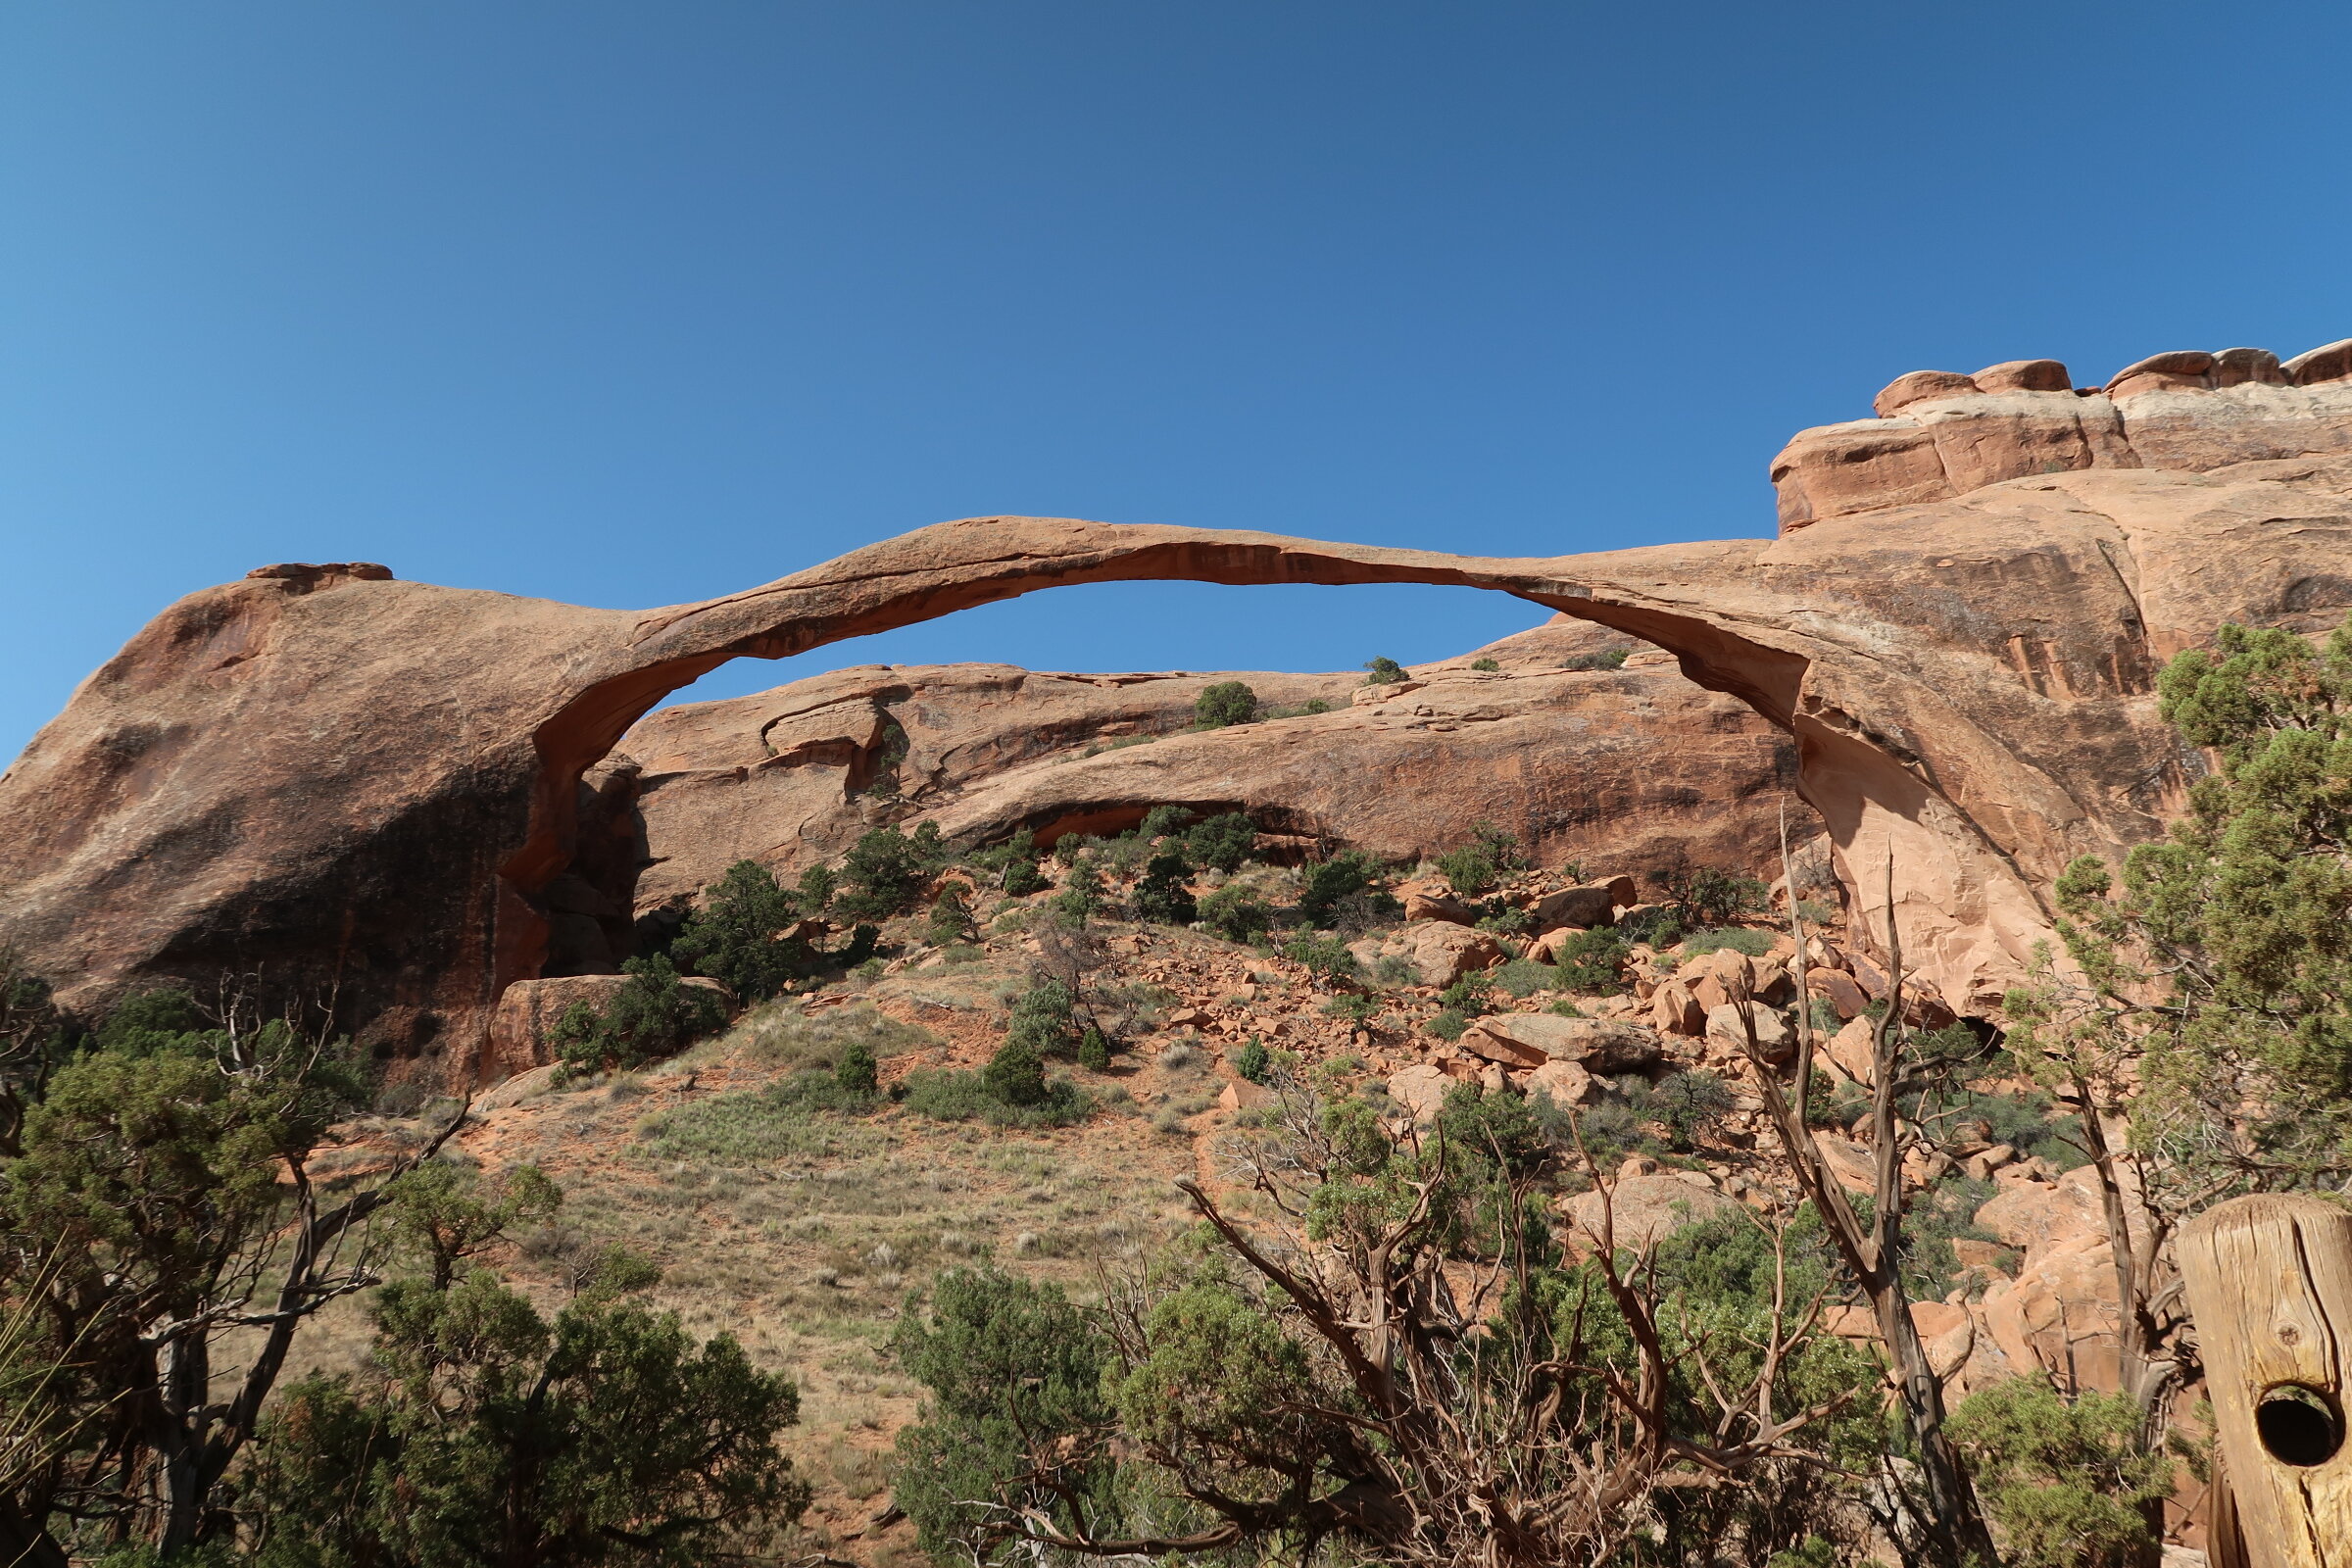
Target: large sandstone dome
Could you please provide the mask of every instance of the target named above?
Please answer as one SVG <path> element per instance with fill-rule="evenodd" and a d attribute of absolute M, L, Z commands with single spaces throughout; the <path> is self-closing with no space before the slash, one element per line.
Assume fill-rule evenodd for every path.
<path fill-rule="evenodd" d="M 746 810 L 711 779 L 793 772 L 881 709 L 905 722 L 915 688 L 941 696 L 938 736 L 1015 732 L 976 692 L 1077 677 L 845 671 L 805 710 L 771 693 L 728 711 L 641 719 L 667 695 L 733 657 L 780 657 L 1053 585 L 1155 577 L 1246 583 L 1430 582 L 1490 588 L 1669 652 L 1691 690 L 1583 685 L 1511 666 L 1499 683 L 1445 678 L 1373 709 L 1258 726 L 1261 756 L 1210 735 L 1081 759 L 1065 781 L 944 758 L 936 817 L 958 834 L 1076 819 L 1149 796 L 1276 804 L 1340 829 L 1351 818 L 1395 849 L 1423 848 L 1460 806 L 1443 769 L 1528 772 L 1512 800 L 1576 799 L 1549 771 L 1585 761 L 1594 799 L 1633 812 L 1650 786 L 1735 794 L 1761 811 L 1787 780 L 1831 835 L 1850 900 L 1875 912 L 1890 858 L 1905 948 L 1950 998 L 1989 1004 L 2047 930 L 2046 888 L 2073 856 L 2115 852 L 2154 834 L 2203 764 L 2156 721 L 2152 677 L 2164 659 L 2232 621 L 2324 630 L 2352 607 L 2352 342 L 2285 361 L 2250 349 L 2159 355 L 2089 390 L 2048 361 L 1906 376 L 1881 396 L 1879 417 L 1803 433 L 1775 461 L 1781 537 L 1507 561 L 1205 530 L 1004 516 L 939 524 L 713 602 L 630 613 L 398 581 L 376 566 L 276 566 L 180 600 L 90 678 L 0 780 L 14 833 L 0 844 L 0 936 L 79 1002 L 151 978 L 258 972 L 265 987 L 332 996 L 380 1052 L 476 1061 L 499 991 L 578 956 L 589 928 L 616 920 L 614 865 L 635 856 L 634 818 L 697 854 L 784 853 L 778 827 L 843 831 L 842 806 Z M 1413 783 L 1422 808 L 1372 810 L 1297 755 L 1298 724 Z M 1607 746 L 1547 733 L 1656 721 L 1643 776 L 1608 782 Z M 675 853 L 642 892 L 668 896 L 700 873 Z M 1405 765 L 1411 748 L 1452 735 L 1452 759 Z M 1138 697 L 1144 708 L 1181 703 L 1181 684 Z M 1064 691 L 1079 712 L 1118 708 Z"/>

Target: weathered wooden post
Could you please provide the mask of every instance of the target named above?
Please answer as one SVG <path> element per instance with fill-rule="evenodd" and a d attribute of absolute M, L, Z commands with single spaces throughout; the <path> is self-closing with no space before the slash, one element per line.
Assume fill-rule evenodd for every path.
<path fill-rule="evenodd" d="M 2217 1425 L 2218 1460 L 2213 1559 L 2218 1567 L 2239 1561 L 2251 1568 L 2344 1568 L 2352 1563 L 2352 1455 L 2345 1443 L 2345 1410 L 2352 1356 L 2352 1209 L 2311 1195 L 2255 1195 L 2220 1205 L 2185 1225 L 2178 1241 L 2180 1262 Z"/>

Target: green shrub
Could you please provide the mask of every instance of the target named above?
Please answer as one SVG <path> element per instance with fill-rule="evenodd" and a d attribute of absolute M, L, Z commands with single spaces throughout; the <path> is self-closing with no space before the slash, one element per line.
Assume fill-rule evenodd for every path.
<path fill-rule="evenodd" d="M 1504 907 L 1481 915 L 1475 922 L 1475 929 L 1508 937 L 1524 937 L 1532 933 L 1535 927 L 1535 917 L 1529 910 L 1511 907 Z"/>
<path fill-rule="evenodd" d="M 1701 956 L 1723 950 L 1734 951 L 1752 958 L 1761 958 L 1771 952 L 1776 939 L 1772 933 L 1750 928 L 1725 927 L 1696 933 L 1686 938 L 1681 946 L 1685 957 Z"/>
<path fill-rule="evenodd" d="M 1040 1058 L 1065 1053 L 1080 1036 L 1074 1020 L 1076 999 L 1070 988 L 1059 981 L 1047 977 L 1030 986 L 1013 1004 L 1007 1029 L 1007 1042 L 1017 1042 Z"/>
<path fill-rule="evenodd" d="M 1950 1123 L 1982 1118 L 1989 1127 L 1989 1143 L 2012 1145 L 2023 1157 L 2042 1157 L 2062 1170 L 2073 1170 L 2088 1161 L 2081 1147 L 2082 1135 L 2078 1117 L 2060 1113 L 2047 1096 L 2035 1091 L 2025 1095 L 1971 1093 L 1953 1102 Z"/>
<path fill-rule="evenodd" d="M 622 1298 L 660 1276 L 650 1263 L 621 1254 L 549 1320 L 487 1268 L 468 1271 L 442 1289 L 418 1279 L 394 1280 L 369 1298 L 373 1350 L 345 1375 L 316 1374 L 284 1388 L 269 1408 L 237 1481 L 240 1509 L 268 1522 L 267 1545 L 249 1558 L 220 1540 L 170 1555 L 173 1563 L 382 1564 L 686 1565 L 730 1559 L 743 1543 L 788 1532 L 811 1495 L 776 1441 L 798 1419 L 799 1392 L 790 1379 L 757 1370 L 731 1334 L 697 1343 L 672 1312 L 657 1314 Z M 158 1561 L 142 1548 L 131 1561 Z"/>
<path fill-rule="evenodd" d="M 1150 842 L 1161 839 L 1178 837 L 1191 822 L 1195 814 L 1189 808 L 1171 805 L 1162 805 L 1153 808 L 1147 813 L 1136 831 L 1143 840 Z"/>
<path fill-rule="evenodd" d="M 1659 874 L 1655 879 L 1668 906 L 1684 928 L 1727 925 L 1764 907 L 1768 891 L 1762 882 L 1715 868 L 1677 865 Z"/>
<path fill-rule="evenodd" d="M 1560 973 L 1554 966 L 1530 959 L 1521 958 L 1508 961 L 1493 971 L 1490 978 L 1494 986 L 1514 998 L 1524 998 L 1539 990 L 1561 986 Z"/>
<path fill-rule="evenodd" d="M 1459 1011 L 1448 1008 L 1441 1011 L 1431 1018 L 1424 1026 L 1429 1033 L 1440 1039 L 1449 1042 L 1456 1041 L 1467 1029 L 1470 1020 Z"/>
<path fill-rule="evenodd" d="M 878 1063 L 872 1051 L 863 1041 L 854 1041 L 847 1047 L 834 1070 L 834 1081 L 845 1093 L 868 1096 L 875 1094 L 878 1088 Z"/>
<path fill-rule="evenodd" d="M 1253 849 L 1256 827 L 1245 813 L 1226 812 L 1205 819 L 1192 827 L 1185 835 L 1185 851 L 1195 863 L 1230 874 L 1239 869 Z"/>
<path fill-rule="evenodd" d="M 1065 1078 L 1044 1078 L 1040 1097 L 1026 1104 L 1012 1103 L 992 1091 L 986 1074 L 998 1064 L 995 1060 L 979 1072 L 943 1070 L 911 1072 L 905 1081 L 906 1108 L 918 1114 L 942 1121 L 984 1120 L 996 1125 L 1029 1127 L 1068 1125 L 1084 1119 L 1092 1111 L 1094 1101 Z M 1027 1079 L 1021 1063 L 1008 1076 L 1020 1078 L 1019 1090 L 1026 1093 Z"/>
<path fill-rule="evenodd" d="M 1591 654 L 1575 656 L 1561 662 L 1559 667 L 1564 670 L 1581 671 L 1613 670 L 1622 668 L 1632 652 L 1632 648 L 1621 647 Z"/>
<path fill-rule="evenodd" d="M 1733 1092 L 1723 1080 L 1710 1072 L 1697 1069 L 1670 1073 L 1649 1090 L 1646 1105 L 1652 1119 L 1668 1126 L 1676 1150 L 1689 1152 L 1714 1132 L 1734 1106 Z"/>
<path fill-rule="evenodd" d="M 1382 1007 L 1377 998 L 1363 993 L 1351 992 L 1336 995 L 1327 1001 L 1321 1010 L 1327 1015 L 1343 1019 L 1352 1028 L 1368 1028 L 1381 1013 Z"/>
<path fill-rule="evenodd" d="M 1324 713 L 1333 710 L 1334 704 L 1320 698 L 1313 698 L 1297 705 L 1282 705 L 1261 710 L 1260 718 L 1269 720 Z"/>
<path fill-rule="evenodd" d="M 1615 929 L 1626 943 L 1644 943 L 1661 950 L 1673 946 L 1682 939 L 1684 926 L 1673 910 L 1663 906 L 1633 911 L 1618 921 Z"/>
<path fill-rule="evenodd" d="M 1552 1161 L 1551 1148 L 1524 1096 L 1508 1090 L 1492 1094 L 1477 1084 L 1460 1083 L 1446 1089 L 1433 1130 L 1446 1146 L 1449 1162 L 1469 1161 L 1472 1165 L 1520 1177 L 1536 1175 Z"/>
<path fill-rule="evenodd" d="M 1457 1013 L 1466 1018 L 1475 1018 L 1493 1011 L 1492 994 L 1493 982 L 1485 973 L 1469 973 L 1459 977 L 1441 992 L 1439 998 L 1441 1007 Z"/>
<path fill-rule="evenodd" d="M 1016 897 L 1044 886 L 1044 879 L 1038 868 L 1039 855 L 1032 830 L 1025 827 L 1018 830 L 1004 843 L 974 852 L 967 858 L 967 863 L 978 870 L 997 874 L 1000 885 L 1006 894 Z M 1034 885 L 1021 888 L 1012 885 L 1016 875 Z"/>
<path fill-rule="evenodd" d="M 969 906 L 965 884 L 951 879 L 944 884 L 931 908 L 926 937 L 934 946 L 945 947 L 972 940 L 977 936 L 977 926 Z"/>
<path fill-rule="evenodd" d="M 881 934 L 879 926 L 869 922 L 862 922 L 854 926 L 849 943 L 838 955 L 838 961 L 844 969 L 866 973 L 869 978 L 880 978 L 881 960 L 875 956 Z"/>
<path fill-rule="evenodd" d="M 1050 902 L 1057 926 L 1069 930 L 1083 929 L 1100 908 L 1103 901 L 1103 879 L 1099 865 L 1091 854 L 1081 853 L 1076 857 L 1063 876 L 1061 890 Z"/>
<path fill-rule="evenodd" d="M 817 965 L 813 951 L 804 942 L 779 940 L 781 932 L 799 918 L 800 898 L 780 887 L 771 872 L 755 860 L 745 859 L 734 863 L 717 883 L 707 889 L 705 907 L 689 915 L 668 949 L 669 957 L 698 973 L 720 980 L 747 1003 L 770 998 L 791 982 L 813 973 Z"/>
<path fill-rule="evenodd" d="M 1152 858 L 1134 895 L 1138 916 L 1146 921 L 1187 926 L 1200 917 L 1197 903 L 1187 884 L 1192 870 L 1179 845 L 1170 843 Z"/>
<path fill-rule="evenodd" d="M 1313 979 L 1326 984 L 1357 973 L 1358 961 L 1339 937 L 1301 933 L 1291 940 L 1283 949 L 1283 956 L 1306 966 Z"/>
<path fill-rule="evenodd" d="M 820 862 L 805 868 L 798 882 L 796 896 L 802 913 L 811 917 L 823 914 L 830 906 L 838 887 L 838 877 L 830 867 Z"/>
<path fill-rule="evenodd" d="M 2153 1548 L 2142 1507 L 2171 1493 L 2173 1464 L 2165 1455 L 2140 1450 L 2134 1402 L 2127 1396 L 2085 1392 L 2068 1401 L 2039 1377 L 2019 1377 L 1972 1394 L 1953 1413 L 1946 1430 L 1969 1463 L 1975 1485 L 2000 1536 L 2006 1560 L 2018 1568 L 2126 1568 Z"/>
<path fill-rule="evenodd" d="M 894 825 L 869 830 L 859 838 L 844 858 L 841 875 L 849 890 L 836 896 L 838 908 L 855 920 L 878 920 L 906 912 L 916 905 L 926 884 L 950 859 L 935 823 L 925 821 L 909 836 Z"/>
<path fill-rule="evenodd" d="M 1083 1032 L 1078 1051 L 1078 1061 L 1080 1066 L 1090 1071 L 1100 1072 L 1107 1070 L 1111 1064 L 1111 1054 L 1108 1041 L 1100 1028 L 1090 1025 Z"/>
<path fill-rule="evenodd" d="M 1481 819 L 1473 824 L 1474 847 L 1482 851 L 1499 871 L 1522 870 L 1529 865 L 1517 836 L 1503 830 L 1491 820 Z M 1572 864 L 1568 874 L 1573 878 L 1581 874 Z"/>
<path fill-rule="evenodd" d="M 1272 1058 L 1260 1036 L 1254 1035 L 1235 1054 L 1234 1070 L 1243 1078 L 1257 1084 L 1264 1084 L 1271 1074 Z"/>
<path fill-rule="evenodd" d="M 728 1166 L 751 1166 L 824 1154 L 832 1150 L 841 1135 L 840 1125 L 819 1122 L 813 1111 L 856 1112 L 874 1105 L 875 1094 L 845 1088 L 833 1074 L 807 1068 L 763 1089 L 695 1099 L 646 1117 L 637 1130 L 636 1137 L 653 1158 Z"/>
<path fill-rule="evenodd" d="M 601 1016 L 585 1003 L 574 1003 L 559 1020 L 551 1040 L 564 1076 L 634 1067 L 673 1054 L 695 1039 L 717 1030 L 726 1021 L 723 1002 L 707 988 L 684 986 L 680 974 L 664 956 L 629 959 L 623 970 L 629 978 Z"/>
<path fill-rule="evenodd" d="M 982 1085 L 991 1097 L 1008 1105 L 1026 1107 L 1042 1102 L 1048 1092 L 1043 1056 L 1032 1043 L 1016 1036 L 1008 1036 L 981 1073 Z"/>
<path fill-rule="evenodd" d="M 1363 666 L 1368 671 L 1365 685 L 1386 685 L 1398 683 L 1409 679 L 1409 672 L 1392 659 L 1382 656 L 1367 662 Z"/>
<path fill-rule="evenodd" d="M 1008 897 L 1022 897 L 1042 891 L 1051 885 L 1035 859 L 1018 859 L 1006 866 L 1003 879 L 1003 889 Z"/>
<path fill-rule="evenodd" d="M 1556 952 L 1556 965 L 1562 987 L 1576 992 L 1600 995 L 1615 995 L 1621 988 L 1623 968 L 1632 954 L 1624 938 L 1613 928 L 1598 927 L 1572 934 L 1561 942 Z"/>
<path fill-rule="evenodd" d="M 1455 893 L 1470 898 L 1481 896 L 1495 885 L 1499 873 L 1493 859 L 1482 848 L 1471 846 L 1449 852 L 1438 858 L 1435 864 Z"/>
<path fill-rule="evenodd" d="M 1383 869 L 1379 861 L 1365 851 L 1346 850 L 1304 871 L 1298 907 L 1300 918 L 1311 927 L 1328 927 L 1340 923 L 1343 906 L 1362 895 L 1376 895 L 1400 913 L 1401 907 L 1394 899 L 1378 893 L 1377 883 Z"/>
<path fill-rule="evenodd" d="M 1470 667 L 1473 671 L 1484 672 L 1498 672 L 1501 668 L 1499 662 L 1491 657 L 1482 657 L 1471 663 Z"/>
<path fill-rule="evenodd" d="M 1273 911 L 1268 906 L 1239 886 L 1229 886 L 1216 890 L 1198 903 L 1199 918 L 1226 940 L 1238 943 L 1250 943 L 1270 928 Z"/>
<path fill-rule="evenodd" d="M 1088 1442 L 1111 1417 L 1103 1376 L 1118 1363 L 1100 1317 L 1071 1303 L 1059 1287 L 1017 1280 L 990 1268 L 949 1271 L 936 1282 L 930 1302 L 915 1302 L 892 1331 L 888 1348 L 900 1366 L 927 1390 L 920 1420 L 901 1430 L 897 1440 L 891 1498 L 912 1524 L 917 1549 L 936 1562 L 1001 1563 L 1001 1543 L 988 1532 L 999 1497 L 1037 1512 L 1054 1530 L 1073 1532 L 1122 1523 L 1120 1465 Z M 1056 1467 L 1053 1494 L 1033 1485 L 1037 1447 L 1060 1438 L 1072 1445 L 1072 1458 Z"/>
<path fill-rule="evenodd" d="M 1259 704 L 1254 690 L 1241 680 L 1214 683 L 1200 694 L 1195 705 L 1195 728 L 1206 730 L 1250 723 L 1258 716 Z"/>

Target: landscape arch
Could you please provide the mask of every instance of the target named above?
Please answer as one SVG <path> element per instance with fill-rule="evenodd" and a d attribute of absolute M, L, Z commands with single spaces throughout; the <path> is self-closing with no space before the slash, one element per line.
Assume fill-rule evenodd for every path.
<path fill-rule="evenodd" d="M 35 829 L 0 852 L 0 871 L 17 894 L 0 926 L 75 995 L 97 998 L 140 978 L 260 967 L 353 1000 L 391 1050 L 470 1049 L 503 986 L 539 972 L 546 923 L 534 901 L 576 854 L 580 777 L 661 700 L 734 657 L 779 658 L 1051 586 L 1145 578 L 1250 584 L 1423 583 L 1490 588 L 1669 649 L 1693 682 L 1740 698 L 1796 739 L 1798 791 L 1825 820 L 1860 907 L 1883 909 L 1880 871 L 1891 855 L 1906 954 L 1959 1004 L 1986 1004 L 2017 974 L 2048 923 L 2039 893 L 2071 858 L 2145 839 L 2184 780 L 2179 750 L 2153 721 L 2152 677 L 2166 641 L 2109 554 L 2121 529 L 2078 507 L 2056 525 L 2006 533 L 1954 573 L 1946 518 L 1818 524 L 1779 540 L 1739 540 L 1555 558 L 1492 559 L 1302 540 L 1267 534 L 1022 517 L 968 518 L 911 532 L 761 586 L 703 603 L 630 613 L 404 582 L 368 566 L 279 567 L 181 600 L 98 672 L 0 783 L 0 800 Z"/>

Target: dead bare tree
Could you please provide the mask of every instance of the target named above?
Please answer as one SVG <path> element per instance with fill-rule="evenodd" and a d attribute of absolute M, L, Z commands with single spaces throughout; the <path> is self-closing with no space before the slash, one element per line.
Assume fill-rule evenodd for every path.
<path fill-rule="evenodd" d="M 1701 1336 L 1669 1339 L 1653 1265 L 1619 1249 L 1605 1178 L 1586 1160 L 1604 1197 L 1589 1256 L 1594 1291 L 1558 1315 L 1537 1276 L 1549 1265 L 1549 1240 L 1527 1206 L 1532 1185 L 1492 1151 L 1498 1176 L 1468 1192 L 1440 1132 L 1427 1147 L 1409 1130 L 1383 1160 L 1364 1120 L 1327 1121 L 1315 1097 L 1287 1076 L 1276 1081 L 1280 1134 L 1250 1146 L 1233 1172 L 1263 1212 L 1246 1220 L 1195 1180 L 1178 1184 L 1224 1250 L 1216 1286 L 1247 1305 L 1212 1352 L 1250 1384 L 1248 1417 L 1222 1415 L 1215 1393 L 1176 1386 L 1152 1404 L 1177 1413 L 1084 1440 L 1150 1463 L 1187 1503 L 1200 1527 L 1162 1536 L 1093 1534 L 1071 1475 L 1070 1439 L 1046 1441 L 1021 1484 L 1058 1508 L 987 1505 L 987 1539 L 1102 1557 L 1207 1550 L 1279 1535 L 1297 1541 L 1302 1562 L 1326 1540 L 1341 1539 L 1383 1561 L 1451 1568 L 1570 1568 L 1600 1560 L 1645 1525 L 1653 1489 L 1676 1484 L 1733 1485 L 1763 1462 L 1819 1463 L 1793 1440 L 1852 1397 L 1780 1409 L 1775 1394 L 1793 1346 L 1815 1331 L 1815 1313 L 1777 1297 L 1753 1376 L 1730 1376 Z M 1112 1288 L 1106 1316 L 1117 1365 L 1152 1369 L 1183 1330 L 1164 1317 L 1168 1286 L 1140 1278 Z M 1495 1221 L 1464 1245 L 1466 1202 Z M 1603 1318 L 1622 1328 L 1631 1355 L 1604 1349 Z"/>
<path fill-rule="evenodd" d="M 1792 1083 L 1787 1088 L 1759 1046 L 1751 998 L 1736 979 L 1732 985 L 1744 1026 L 1746 1053 L 1768 1114 L 1799 1187 L 1820 1216 L 1844 1269 L 1866 1298 L 1893 1370 L 1895 1398 L 1917 1447 L 1922 1505 L 1916 1510 L 1927 1550 L 1941 1564 L 1999 1561 L 1966 1469 L 1947 1435 L 1941 1387 L 1911 1315 L 1909 1294 L 1902 1273 L 1902 1230 L 1906 1199 L 1900 1106 L 1932 1086 L 1915 1072 L 1903 1029 L 1903 954 L 1894 915 L 1894 874 L 1890 852 L 1886 882 L 1888 989 L 1884 1011 L 1873 1021 L 1869 1121 L 1873 1158 L 1872 1212 L 1867 1222 L 1855 1211 L 1806 1118 L 1814 1071 L 1815 1039 L 1809 1016 L 1805 922 L 1796 898 L 1788 899 L 1795 961 L 1797 1051 Z M 1784 819 L 1781 836 L 1784 870 L 1794 887 Z"/>

